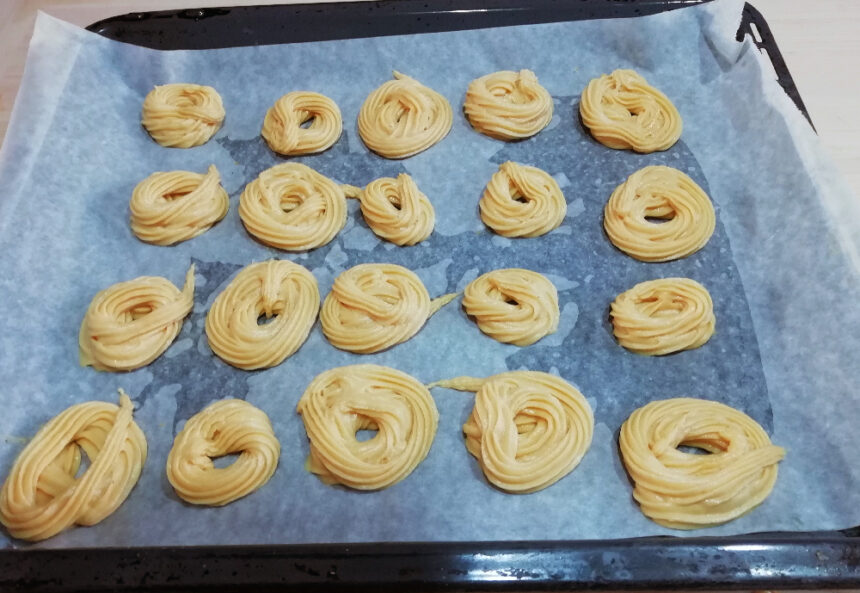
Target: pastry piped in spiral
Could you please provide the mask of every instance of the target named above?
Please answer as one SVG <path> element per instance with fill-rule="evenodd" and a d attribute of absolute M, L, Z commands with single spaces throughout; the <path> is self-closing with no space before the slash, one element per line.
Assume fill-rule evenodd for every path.
<path fill-rule="evenodd" d="M 624 465 L 634 484 L 633 494 L 643 513 L 657 523 L 675 529 L 694 529 L 722 524 L 745 514 L 763 501 L 773 489 L 777 476 L 777 464 L 785 455 L 785 449 L 773 445 L 761 426 L 744 413 L 718 402 L 689 398 L 676 398 L 652 402 L 634 411 L 621 427 L 619 446 Z M 681 445 L 703 449 L 710 454 L 691 454 L 678 449 Z"/>
<path fill-rule="evenodd" d="M 141 123 L 157 143 L 166 147 L 188 148 L 204 144 L 218 131 L 225 117 L 225 112 L 220 95 L 212 87 L 193 84 L 176 83 L 158 86 L 148 93 L 143 103 Z"/>
<path fill-rule="evenodd" d="M 45 540 L 74 525 L 91 526 L 105 519 L 123 503 L 138 480 L 147 454 L 146 437 L 132 418 L 133 406 L 128 396 L 120 389 L 119 405 L 96 401 L 73 405 L 45 424 L 19 455 L 0 492 L 0 521 L 14 538 L 32 541 Z M 83 474 L 76 477 L 82 461 L 82 450 L 91 463 Z"/>
<path fill-rule="evenodd" d="M 552 98 L 545 88 L 540 85 L 534 73 L 529 70 L 515 71 L 500 71 L 483 76 L 472 81 L 467 89 L 464 107 L 464 111 L 472 126 L 481 133 L 502 140 L 514 140 L 527 138 L 536 134 L 548 125 L 553 116 L 553 103 Z"/>
<path fill-rule="evenodd" d="M 253 405 L 239 399 L 224 399 L 211 404 L 190 418 L 175 439 L 167 459 L 166 470 L 168 479 L 179 497 L 192 504 L 222 506 L 251 493 L 263 486 L 275 472 L 280 455 L 280 446 L 267 415 Z M 238 453 L 238 458 L 227 467 L 216 468 L 212 459 Z"/>
<path fill-rule="evenodd" d="M 290 356 L 304 343 L 317 317 L 320 298 L 316 281 L 312 274 L 302 266 L 288 261 L 271 260 L 246 266 L 216 298 L 206 318 L 206 335 L 212 351 L 228 364 L 246 370 L 265 368 L 277 365 Z M 269 320 L 260 324 L 261 317 Z"/>
<path fill-rule="evenodd" d="M 534 371 L 511 371 L 484 379 L 461 377 L 434 383 L 430 385 L 466 391 L 477 391 L 473 411 L 463 428 L 468 451 L 478 460 L 487 479 L 498 488 L 513 493 L 530 493 L 546 488 L 572 471 L 579 463 L 591 444 L 594 427 L 593 413 L 588 402 L 578 390 L 562 379 L 551 374 Z"/>
<path fill-rule="evenodd" d="M 566 215 L 567 203 L 557 182 L 547 173 L 537 168 L 508 161 L 500 165 L 488 184 L 479 203 L 482 221 L 498 234 L 507 237 L 536 237 L 549 232 L 558 227 Z"/>
<path fill-rule="evenodd" d="M 229 206 L 228 195 L 220 183 L 220 174 L 212 164 L 205 175 L 186 171 L 156 172 L 139 183 L 134 189 L 130 203 L 130 219 L 132 231 L 142 241 L 159 245 L 170 245 L 190 239 L 205 232 L 226 215 Z"/>
<path fill-rule="evenodd" d="M 358 131 L 365 144 L 380 156 L 393 159 L 405 158 L 423 151 L 443 139 L 449 132 L 453 122 L 452 108 L 445 97 L 408 76 L 395 71 L 394 79 L 383 84 L 370 94 L 361 107 L 358 119 Z"/>
<path fill-rule="evenodd" d="M 495 270 L 480 276 L 469 284 L 464 291 L 463 307 L 467 314 L 475 319 L 481 331 L 500 342 L 524 346 L 535 343 L 543 337 L 556 331 L 560 315 L 556 288 L 547 278 L 540 274 L 529 270 L 512 268 Z"/>
<path fill-rule="evenodd" d="M 338 483 L 360 490 L 377 490 L 391 486 L 408 476 L 427 455 L 434 439 L 438 421 L 437 407 L 427 388 L 411 376 L 391 368 L 375 365 L 355 365 L 331 369 L 317 376 L 307 388 L 296 409 L 301 416 L 311 445 L 307 468 L 326 483 Z M 368 440 L 357 440 L 356 433 L 361 430 L 375 430 L 377 434 Z"/>
<path fill-rule="evenodd" d="M 631 149 L 640 153 L 648 153 L 666 150 L 676 143 L 682 133 L 682 120 L 676 108 L 664 94 L 648 84 L 646 80 L 633 70 L 616 70 L 610 74 L 591 80 L 581 96 L 580 111 L 583 122 L 595 139 L 607 147 L 615 149 Z"/>
<path fill-rule="evenodd" d="M 248 232 L 265 244 L 288 251 L 302 251 L 316 248 L 329 243 L 345 225 L 347 211 L 344 191 L 339 185 L 307 166 L 297 163 L 283 163 L 265 170 L 254 180 L 246 186 L 240 198 L 239 215 Z"/>
<path fill-rule="evenodd" d="M 267 111 L 262 128 L 262 136 L 273 151 L 283 155 L 299 155 L 322 152 L 334 144 L 342 133 L 342 119 L 340 109 L 330 98 L 318 93 L 306 91 L 294 91 L 284 95 Z M 309 121 L 309 126 L 301 127 Z"/>
<path fill-rule="evenodd" d="M 709 340 L 715 330 L 715 319 L 711 297 L 705 287 L 693 280 L 685 278 L 667 278 L 640 283 L 618 296 L 612 304 L 610 312 L 614 334 L 620 345 L 636 353 L 648 355 L 662 355 L 683 350 L 698 348 Z"/>
<path fill-rule="evenodd" d="M 648 166 L 634 173 L 613 192 L 604 210 L 604 228 L 612 243 L 627 254 L 641 261 L 660 262 L 683 258 L 699 250 L 708 242 L 715 228 L 715 212 L 709 197 L 689 176 L 674 168 L 663 166 Z M 662 220 L 657 222 L 648 219 Z"/>
<path fill-rule="evenodd" d="M 91 302 L 82 322 L 79 337 L 80 364 L 104 371 L 130 371 L 149 364 L 167 349 L 180 332 L 184 318 L 192 311 L 194 290 L 194 265 L 186 272 L 185 285 L 181 291 L 166 278 L 146 276 L 115 284 L 97 294 Z"/>
<path fill-rule="evenodd" d="M 323 333 L 335 347 L 352 352 L 364 354 L 377 352 L 407 340 L 417 333 L 432 314 L 456 297 L 456 293 L 448 294 L 432 300 L 418 276 L 404 267 L 393 264 L 360 264 L 345 271 L 336 278 L 331 291 L 324 301 L 320 316 Z"/>
<path fill-rule="evenodd" d="M 401 246 L 415 244 L 429 237 L 433 230 L 435 222 L 435 212 L 430 201 L 420 190 L 408 174 L 400 174 L 396 179 L 385 177 L 372 181 L 362 190 L 352 186 L 343 186 L 348 196 L 359 199 L 363 216 L 368 225 L 377 236 Z"/>

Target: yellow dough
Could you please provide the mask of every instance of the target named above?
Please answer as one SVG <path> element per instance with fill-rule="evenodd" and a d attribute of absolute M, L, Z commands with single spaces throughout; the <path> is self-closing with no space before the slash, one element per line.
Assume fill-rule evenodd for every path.
<path fill-rule="evenodd" d="M 610 74 L 591 80 L 581 96 L 580 110 L 582 121 L 595 139 L 609 148 L 618 149 L 631 149 L 640 153 L 648 153 L 666 150 L 676 143 L 682 133 L 682 120 L 676 108 L 664 94 L 648 84 L 646 80 L 633 70 L 616 70 Z"/>
<path fill-rule="evenodd" d="M 521 346 L 527 346 L 556 331 L 560 315 L 556 288 L 547 278 L 538 273 L 523 269 L 512 268 L 495 270 L 478 277 L 467 286 L 464 292 L 463 307 L 468 315 L 474 317 L 481 331 L 500 342 L 509 343 Z"/>
<path fill-rule="evenodd" d="M 19 455 L 0 492 L 0 521 L 14 538 L 32 541 L 47 539 L 74 525 L 90 526 L 98 523 L 114 512 L 125 500 L 137 482 L 147 455 L 147 444 L 144 434 L 133 419 L 133 405 L 128 396 L 120 389 L 119 405 L 96 401 L 72 405 L 42 427 Z M 82 450 L 91 463 L 81 476 L 76 477 L 82 461 Z"/>
<path fill-rule="evenodd" d="M 686 257 L 699 250 L 708 242 L 715 228 L 715 212 L 709 197 L 690 177 L 676 169 L 664 166 L 648 166 L 634 173 L 613 192 L 604 210 L 604 228 L 611 242 L 621 250 L 640 261 L 653 262 L 662 262 Z M 651 222 L 648 218 L 660 219 L 664 222 Z"/>
<path fill-rule="evenodd" d="M 216 298 L 206 318 L 206 335 L 213 352 L 228 364 L 246 370 L 265 368 L 277 365 L 290 356 L 304 343 L 316 319 L 319 309 L 320 297 L 315 277 L 303 266 L 287 261 L 270 260 L 246 266 Z M 260 317 L 269 319 L 269 323 L 257 323 Z"/>
<path fill-rule="evenodd" d="M 689 398 L 676 398 L 652 402 L 634 411 L 621 427 L 619 446 L 624 465 L 634 484 L 634 496 L 644 514 L 657 523 L 675 529 L 694 529 L 722 524 L 743 515 L 759 504 L 770 494 L 777 477 L 777 464 L 785 455 L 785 449 L 773 445 L 762 427 L 744 413 L 718 402 Z M 676 448 L 680 445 L 699 448 L 711 453 L 700 455 L 688 453 Z"/>
<path fill-rule="evenodd" d="M 285 250 L 294 251 L 310 250 L 329 243 L 345 225 L 347 212 L 345 193 L 339 185 L 305 165 L 291 162 L 277 165 L 261 172 L 259 176 L 246 186 L 240 198 L 239 215 L 248 232 L 265 244 Z"/>
<path fill-rule="evenodd" d="M 436 433 L 438 418 L 436 405 L 427 388 L 411 376 L 391 368 L 375 365 L 354 365 L 331 369 L 317 376 L 306 389 L 298 404 L 297 411 L 301 415 L 310 443 L 310 451 L 307 468 L 328 484 L 339 483 L 359 490 L 376 490 L 388 487 L 407 477 L 427 455 Z M 359 430 L 379 431 L 372 439 L 360 441 L 355 437 Z"/>
<path fill-rule="evenodd" d="M 511 371 L 483 379 L 464 377 L 433 383 L 430 387 L 438 386 L 465 391 L 477 391 L 474 409 L 463 428 L 468 451 L 478 460 L 487 479 L 498 488 L 513 493 L 530 493 L 546 488 L 572 471 L 579 463 L 591 444 L 594 427 L 593 415 L 589 404 L 579 391 L 559 377 L 546 373 L 534 371 Z"/>
<path fill-rule="evenodd" d="M 323 332 L 331 344 L 340 349 L 363 354 L 378 352 L 405 341 L 417 333 L 432 314 L 456 297 L 456 292 L 432 300 L 420 279 L 411 271 L 401 266 L 392 264 L 360 264 L 345 271 L 336 278 L 331 291 L 323 303 L 320 318 Z"/>
<path fill-rule="evenodd" d="M 464 110 L 472 126 L 481 133 L 502 140 L 514 140 L 527 138 L 536 134 L 548 125 L 553 116 L 553 103 L 552 98 L 545 88 L 540 85 L 534 73 L 529 70 L 515 71 L 501 71 L 489 74 L 472 81 L 467 89 Z"/>
<path fill-rule="evenodd" d="M 415 244 L 429 237 L 433 230 L 435 222 L 435 212 L 430 201 L 420 190 L 408 174 L 400 174 L 396 179 L 386 177 L 375 180 L 368 184 L 364 190 L 351 186 L 343 186 L 348 196 L 359 199 L 363 216 L 368 225 L 377 236 L 401 246 Z"/>
<path fill-rule="evenodd" d="M 443 139 L 449 132 L 453 122 L 452 108 L 445 97 L 408 76 L 395 71 L 393 80 L 384 83 L 370 94 L 361 107 L 358 119 L 358 131 L 365 144 L 380 156 L 393 159 L 405 158 L 423 151 Z"/>
<path fill-rule="evenodd" d="M 222 506 L 256 491 L 268 481 L 276 470 L 280 455 L 280 445 L 273 431 L 269 418 L 263 411 L 244 401 L 236 399 L 224 399 L 211 404 L 190 418 L 175 439 L 167 459 L 166 470 L 168 479 L 179 497 L 192 504 Z M 229 466 L 220 469 L 214 466 L 213 459 L 238 452 L 238 458 Z"/>
<path fill-rule="evenodd" d="M 334 144 L 342 134 L 342 119 L 340 110 L 333 100 L 319 93 L 304 91 L 295 91 L 284 95 L 267 111 L 262 128 L 262 136 L 273 151 L 283 155 L 299 155 L 322 152 Z M 302 127 L 306 122 L 311 122 L 308 127 Z"/>
<path fill-rule="evenodd" d="M 612 304 L 610 311 L 614 334 L 620 345 L 636 353 L 647 355 L 662 355 L 683 350 L 698 348 L 707 342 L 714 333 L 715 319 L 712 300 L 706 288 L 694 280 L 683 278 L 666 278 L 639 283 L 629 290 L 619 295 Z"/>
<path fill-rule="evenodd" d="M 193 309 L 194 279 L 194 265 L 186 272 L 185 285 L 181 291 L 166 278 L 146 276 L 115 284 L 97 294 L 91 302 L 82 323 L 79 336 L 80 365 L 106 371 L 130 371 L 149 364 L 167 349 L 179 333 L 184 319 Z"/>
<path fill-rule="evenodd" d="M 220 183 L 220 174 L 212 164 L 205 175 L 186 171 L 156 172 L 139 183 L 134 189 L 130 203 L 132 232 L 143 241 L 159 245 L 170 245 L 190 239 L 205 232 L 226 215 L 229 206 L 228 195 Z"/>
<path fill-rule="evenodd" d="M 557 182 L 547 173 L 537 168 L 508 161 L 500 165 L 498 170 L 490 180 L 479 203 L 482 221 L 498 234 L 507 237 L 536 237 L 547 233 L 558 227 L 566 215 L 567 203 Z"/>
<path fill-rule="evenodd" d="M 220 95 L 212 87 L 193 84 L 176 83 L 158 86 L 148 93 L 143 103 L 141 123 L 157 143 L 166 147 L 188 148 L 204 144 L 218 131 L 225 117 L 225 112 Z"/>

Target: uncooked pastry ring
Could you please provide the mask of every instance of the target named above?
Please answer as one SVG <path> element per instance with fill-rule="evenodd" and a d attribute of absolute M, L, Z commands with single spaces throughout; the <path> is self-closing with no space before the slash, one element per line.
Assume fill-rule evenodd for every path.
<path fill-rule="evenodd" d="M 368 184 L 363 190 L 353 186 L 342 186 L 348 197 L 359 199 L 363 217 L 373 232 L 378 236 L 400 246 L 413 245 L 429 237 L 433 230 L 435 222 L 435 211 L 427 196 L 420 191 L 414 181 L 408 174 L 402 173 L 396 179 L 387 177 L 377 179 Z"/>
<path fill-rule="evenodd" d="M 204 144 L 219 130 L 226 115 L 220 96 L 213 87 L 182 83 L 175 83 L 158 86 L 148 93 L 143 103 L 141 123 L 157 143 L 166 147 L 188 148 Z"/>
<path fill-rule="evenodd" d="M 332 146 L 342 134 L 342 119 L 340 110 L 334 101 L 320 93 L 305 91 L 295 91 L 282 95 L 268 111 L 264 120 L 261 134 L 271 149 L 279 154 L 291 156 L 322 152 Z M 309 127 L 301 127 L 310 120 Z"/>
<path fill-rule="evenodd" d="M 536 76 L 531 70 L 520 70 L 519 72 L 509 71 L 495 72 L 473 80 L 468 87 L 464 104 L 464 111 L 472 126 L 481 133 L 502 140 L 516 140 L 530 137 L 538 133 L 549 124 L 553 115 L 553 103 L 552 98 L 545 88 L 539 84 Z"/>
<path fill-rule="evenodd" d="M 537 168 L 509 161 L 501 164 L 486 187 L 479 204 L 482 221 L 496 233 L 506 237 L 536 237 L 547 233 L 558 227 L 564 219 L 567 209 L 567 203 L 558 183 L 547 173 Z"/>

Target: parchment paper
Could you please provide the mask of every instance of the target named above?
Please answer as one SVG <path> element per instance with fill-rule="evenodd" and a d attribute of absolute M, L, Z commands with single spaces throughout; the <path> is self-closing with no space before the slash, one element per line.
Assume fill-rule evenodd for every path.
<path fill-rule="evenodd" d="M 788 451 L 772 496 L 751 514 L 703 534 L 843 528 L 860 523 L 857 413 L 860 339 L 857 201 L 840 180 L 808 125 L 763 68 L 754 46 L 734 41 L 742 3 L 726 0 L 651 17 L 224 50 L 159 52 L 109 41 L 44 15 L 39 16 L 23 82 L 0 159 L 0 386 L 0 477 L 37 428 L 70 404 L 95 399 L 115 401 L 117 386 L 132 394 L 150 449 L 141 480 L 119 510 L 96 527 L 72 529 L 40 545 L 51 547 L 120 545 L 613 538 L 669 533 L 640 514 L 616 450 L 619 425 L 637 407 L 653 399 L 687 395 L 719 400 L 748 412 Z M 325 485 L 302 468 L 309 446 L 295 404 L 312 377 L 330 367 L 360 362 L 391 365 L 427 382 L 457 375 L 487 376 L 510 369 L 526 368 L 556 372 L 582 389 L 596 412 L 593 445 L 576 471 L 543 492 L 518 497 L 491 488 L 463 444 L 461 426 L 472 408 L 471 394 L 434 389 L 440 414 L 439 431 L 428 457 L 406 480 L 382 492 L 364 493 Z M 562 315 L 559 331 L 528 348 L 500 344 L 481 334 L 455 301 L 433 316 L 415 339 L 379 354 L 359 357 L 328 345 L 317 325 L 300 351 L 277 368 L 255 372 L 236 371 L 211 354 L 202 328 L 210 303 L 241 266 L 272 257 L 291 259 L 311 269 L 324 296 L 338 273 L 361 262 L 395 262 L 416 270 L 433 296 L 462 288 L 480 273 L 501 267 L 522 266 L 546 273 L 559 289 Z M 325 154 L 295 159 L 340 182 L 358 185 L 407 170 L 436 206 L 437 226 L 429 241 L 402 249 L 374 237 L 351 202 L 348 225 L 329 246 L 293 255 L 265 247 L 246 234 L 237 215 L 238 195 L 259 172 L 285 159 L 270 152 L 258 134 L 266 110 L 282 93 L 303 88 L 333 97 L 344 114 L 344 136 Z M 163 466 L 174 436 L 192 414 L 221 397 L 242 397 L 268 412 L 283 448 L 279 470 L 260 491 L 224 508 L 196 508 L 177 499 L 166 479 Z M 171 349 L 147 368 L 125 374 L 101 373 L 78 365 L 77 330 L 92 295 L 111 284 L 143 275 L 163 275 L 179 285 L 190 262 L 197 264 L 196 306 Z M 717 230 L 702 252 L 664 265 L 640 263 L 614 249 L 602 232 L 602 209 L 612 190 L 633 171 L 650 164 L 668 164 L 687 172 L 709 193 L 717 209 Z M 645 279 L 685 275 L 706 284 L 714 299 L 718 333 L 701 349 L 658 358 L 633 355 L 614 343 L 607 308 L 618 293 Z M 685 120 L 681 142 L 665 153 L 641 155 L 604 148 L 584 133 L 578 118 L 578 96 L 591 78 L 620 67 L 636 69 L 671 98 Z M 215 229 L 170 249 L 143 244 L 128 229 L 128 201 L 135 184 L 155 170 L 204 170 L 212 162 L 218 167 L 231 200 L 230 213 Z M 395 70 L 409 74 L 447 97 L 457 113 L 450 136 L 430 150 L 404 161 L 385 160 L 370 153 L 357 137 L 355 120 L 362 100 Z M 512 240 L 496 236 L 481 224 L 476 203 L 498 164 L 509 159 L 543 168 L 558 178 L 569 203 L 568 216 L 560 228 L 541 238 Z M 493 70 L 531 68 L 554 97 L 555 115 L 549 128 L 525 142 L 503 143 L 473 132 L 459 110 L 469 81 Z M 190 150 L 162 149 L 139 127 L 141 101 L 154 84 L 184 81 L 213 85 L 224 99 L 228 119 L 210 143 Z M 2 545 L 20 545 L 0 531 Z"/>

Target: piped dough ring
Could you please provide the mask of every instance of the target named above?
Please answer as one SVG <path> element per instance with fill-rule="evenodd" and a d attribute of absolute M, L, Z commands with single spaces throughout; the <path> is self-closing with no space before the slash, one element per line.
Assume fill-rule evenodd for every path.
<path fill-rule="evenodd" d="M 187 171 L 155 172 L 135 186 L 130 202 L 130 222 L 133 233 L 142 241 L 159 245 L 170 245 L 190 239 L 203 233 L 224 217 L 229 209 L 229 197 L 220 183 L 220 176 L 214 165 L 210 165 L 207 173 L 203 175 Z"/>
<path fill-rule="evenodd" d="M 547 173 L 537 168 L 508 161 L 500 165 L 498 171 L 494 174 L 486 187 L 479 204 L 482 221 L 498 234 L 507 237 L 535 237 L 545 234 L 558 227 L 566 216 L 567 206 L 565 198 L 557 182 Z"/>
<path fill-rule="evenodd" d="M 183 320 L 193 309 L 194 283 L 194 264 L 186 272 L 185 285 L 181 291 L 166 278 L 146 276 L 115 284 L 100 292 L 93 298 L 83 319 L 79 335 L 80 364 L 104 371 L 130 371 L 149 364 L 167 349 L 181 330 Z"/>
<path fill-rule="evenodd" d="M 326 483 L 339 483 L 359 490 L 377 490 L 391 486 L 408 476 L 427 455 L 434 439 L 438 421 L 438 410 L 427 388 L 411 376 L 391 368 L 375 365 L 352 365 L 329 370 L 317 376 L 309 385 L 298 404 L 297 411 L 301 416 L 311 445 L 307 468 Z M 377 430 L 377 434 L 369 440 L 359 441 L 355 435 L 360 430 Z"/>
<path fill-rule="evenodd" d="M 212 87 L 193 84 L 175 83 L 156 87 L 148 93 L 143 103 L 141 123 L 157 143 L 166 147 L 188 148 L 204 144 L 218 131 L 225 117 L 225 112 L 220 95 Z"/>
<path fill-rule="evenodd" d="M 273 247 L 290 251 L 300 251 L 313 249 L 329 243 L 345 225 L 347 211 L 345 194 L 340 186 L 307 166 L 292 162 L 277 165 L 261 172 L 259 176 L 246 186 L 240 198 L 239 215 L 247 231 L 262 242 Z"/>
<path fill-rule="evenodd" d="M 633 70 L 616 70 L 608 75 L 603 75 L 590 81 L 582 95 L 580 105 L 580 113 L 583 123 L 598 142 L 612 149 L 631 149 L 640 153 L 648 153 L 666 150 L 676 143 L 682 133 L 682 121 L 679 113 L 670 100 L 661 92 L 648 84 L 646 80 Z"/>
<path fill-rule="evenodd" d="M 683 350 L 698 348 L 707 342 L 715 331 L 715 319 L 712 300 L 706 288 L 694 280 L 683 278 L 666 278 L 639 283 L 616 298 L 610 310 L 614 334 L 620 345 L 636 353 L 647 355 L 663 355 Z"/>
<path fill-rule="evenodd" d="M 634 496 L 644 514 L 657 523 L 675 529 L 692 529 L 718 525 L 739 517 L 758 505 L 770 494 L 777 477 L 777 464 L 785 455 L 785 449 L 773 445 L 762 427 L 744 413 L 718 402 L 689 398 L 676 398 L 651 402 L 633 412 L 621 427 L 619 445 L 624 464 L 634 484 Z M 676 448 L 680 445 L 696 447 L 711 453 L 700 455 L 688 453 Z"/>
<path fill-rule="evenodd" d="M 707 243 L 714 231 L 716 222 L 714 208 L 707 194 L 689 176 L 674 168 L 663 166 L 648 166 L 630 175 L 627 180 L 615 189 L 604 210 L 604 228 L 611 242 L 621 250 L 640 261 L 653 262 L 662 262 L 686 257 L 701 249 Z M 648 218 L 663 219 L 663 223 L 652 222 Z"/>
<path fill-rule="evenodd" d="M 205 329 L 209 345 L 217 356 L 234 367 L 250 370 L 275 366 L 293 354 L 305 341 L 318 315 L 320 298 L 316 280 L 304 266 L 287 261 L 270 260 L 246 266 L 215 299 L 207 315 Z M 261 324 L 257 321 L 263 316 L 270 322 Z"/>
<path fill-rule="evenodd" d="M 256 491 L 268 481 L 276 470 L 280 455 L 280 446 L 267 415 L 253 405 L 239 399 L 224 399 L 211 404 L 190 418 L 176 437 L 167 459 L 166 470 L 168 479 L 179 497 L 190 503 L 199 505 L 222 506 Z M 216 468 L 212 459 L 239 452 L 238 458 L 227 467 Z"/>
<path fill-rule="evenodd" d="M 473 80 L 468 87 L 464 104 L 464 111 L 472 126 L 480 133 L 502 140 L 514 140 L 527 138 L 536 134 L 548 125 L 553 115 L 553 103 L 552 98 L 545 88 L 539 84 L 536 76 L 531 70 L 520 70 L 519 72 L 509 71 L 495 72 Z"/>
<path fill-rule="evenodd" d="M 283 155 L 299 155 L 322 152 L 332 146 L 342 134 L 342 119 L 340 110 L 334 101 L 322 94 L 308 91 L 294 91 L 284 95 L 268 110 L 263 123 L 262 136 L 273 151 Z M 312 123 L 307 127 L 301 127 L 308 121 Z"/>
<path fill-rule="evenodd" d="M 119 406 L 107 402 L 93 401 L 71 406 L 44 425 L 18 456 L 0 492 L 0 521 L 14 538 L 32 541 L 45 540 L 74 525 L 91 526 L 105 519 L 123 503 L 138 480 L 147 455 L 147 443 L 143 433 L 132 417 L 133 405 L 128 396 L 120 389 Z M 91 463 L 81 476 L 75 478 L 82 461 L 82 449 Z"/>
<path fill-rule="evenodd" d="M 345 186 L 348 197 L 354 197 L 360 200 L 362 214 L 369 227 L 379 237 L 401 246 L 415 244 L 429 237 L 433 230 L 435 222 L 435 211 L 427 196 L 419 190 L 413 179 L 406 173 L 398 175 L 397 179 L 386 177 L 377 179 L 368 184 L 364 190 L 350 186 Z"/>
<path fill-rule="evenodd" d="M 499 342 L 525 346 L 535 343 L 543 337 L 556 331 L 560 315 L 556 288 L 545 276 L 529 270 L 512 268 L 491 271 L 480 276 L 469 284 L 464 291 L 463 306 L 466 313 L 475 319 L 481 331 Z"/>
<path fill-rule="evenodd" d="M 550 486 L 572 471 L 579 463 L 591 444 L 594 427 L 592 410 L 584 396 L 574 387 L 559 377 L 538 371 L 512 371 L 481 379 L 461 377 L 429 385 L 477 392 L 473 411 L 463 428 L 468 451 L 478 460 L 487 479 L 498 488 L 511 493 L 531 493 Z"/>
<path fill-rule="evenodd" d="M 370 94 L 362 105 L 358 119 L 358 132 L 365 144 L 373 151 L 383 157 L 394 159 L 406 158 L 427 149 L 445 137 L 450 130 L 453 122 L 452 108 L 446 98 L 412 78 L 395 71 L 393 80 L 384 83 Z"/>

